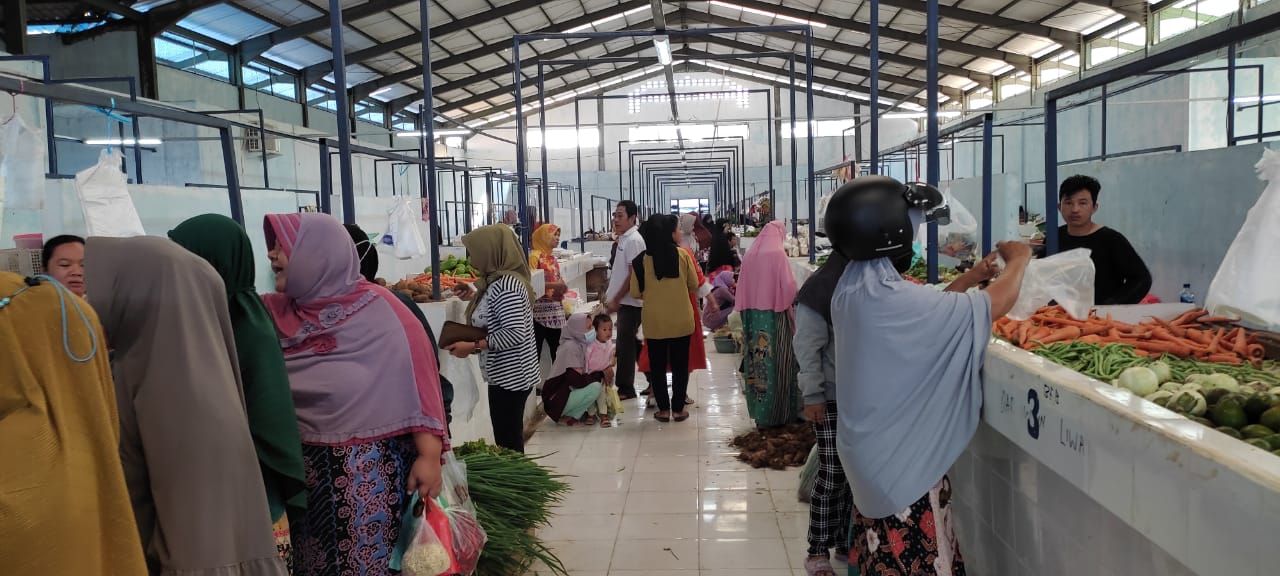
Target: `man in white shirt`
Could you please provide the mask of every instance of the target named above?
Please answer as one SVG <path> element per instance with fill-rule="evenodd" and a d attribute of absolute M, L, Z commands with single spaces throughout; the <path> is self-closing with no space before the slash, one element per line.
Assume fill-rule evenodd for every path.
<path fill-rule="evenodd" d="M 605 298 L 608 312 L 617 314 L 617 340 L 616 344 L 617 366 L 615 380 L 620 398 L 624 400 L 636 398 L 635 371 L 639 346 L 637 335 L 640 325 L 643 302 L 630 296 L 630 279 L 633 260 L 646 250 L 645 243 L 638 230 L 638 207 L 633 201 L 623 200 L 616 205 L 613 215 L 613 226 L 616 238 L 611 262 L 609 282 Z"/>

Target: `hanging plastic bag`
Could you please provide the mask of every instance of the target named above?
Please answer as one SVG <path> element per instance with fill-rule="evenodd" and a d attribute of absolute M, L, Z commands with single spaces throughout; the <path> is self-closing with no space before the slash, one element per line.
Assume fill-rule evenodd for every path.
<path fill-rule="evenodd" d="M 1019 321 L 1028 319 L 1040 308 L 1054 300 L 1072 317 L 1078 319 L 1086 319 L 1094 304 L 1094 292 L 1096 271 L 1088 249 L 1079 248 L 1031 261 L 1026 267 L 1019 297 L 1007 317 Z M 1003 269 L 1004 263 L 1001 258 L 996 263 Z"/>
<path fill-rule="evenodd" d="M 801 503 L 810 503 L 813 489 L 816 483 L 818 469 L 820 462 L 816 443 L 811 450 L 800 473 L 800 485 L 798 489 L 798 498 Z"/>
<path fill-rule="evenodd" d="M 117 237 L 132 237 L 146 234 L 129 193 L 125 174 L 120 169 L 122 157 L 117 151 L 102 150 L 97 164 L 78 173 L 75 178 L 75 185 L 81 204 L 88 236 Z"/>
<path fill-rule="evenodd" d="M 12 210 L 43 210 L 45 201 L 46 142 L 43 131 L 27 126 L 20 116 L 15 116 L 0 128 L 0 155 L 4 156 L 0 169 L 3 175 L 4 188 L 8 190 L 7 199 L 0 193 L 0 204 Z"/>
<path fill-rule="evenodd" d="M 625 407 L 615 386 L 607 386 L 605 389 L 607 406 L 608 411 L 612 415 L 622 414 L 625 413 Z"/>
<path fill-rule="evenodd" d="M 974 259 L 976 255 L 979 237 L 979 229 L 977 221 L 970 211 L 947 189 L 944 193 L 945 204 L 950 210 L 950 222 L 946 224 L 940 224 L 938 229 L 939 253 L 962 261 Z M 925 237 L 922 233 L 920 237 L 922 244 Z M 921 232 L 925 230 L 922 224 Z"/>
<path fill-rule="evenodd" d="M 388 213 L 388 223 L 381 243 L 394 247 L 393 253 L 396 258 L 401 259 L 421 258 L 427 255 L 428 249 L 418 224 L 420 215 L 419 208 L 414 199 L 405 197 L 397 200 Z"/>
<path fill-rule="evenodd" d="M 1210 286 L 1205 302 L 1208 310 L 1215 315 L 1237 316 L 1247 325 L 1260 330 L 1280 331 L 1280 298 L 1276 297 L 1280 289 L 1280 269 L 1275 266 L 1274 248 L 1280 244 L 1280 229 L 1275 224 L 1280 221 L 1280 153 L 1265 149 L 1262 158 L 1255 166 L 1259 179 L 1269 182 L 1251 209 L 1225 256 Z"/>
<path fill-rule="evenodd" d="M 465 463 L 460 461 L 451 452 L 446 454 L 442 472 L 443 489 L 439 498 L 444 512 L 448 519 L 457 574 L 469 575 L 475 571 L 480 556 L 487 541 L 487 534 L 479 523 L 476 508 L 470 497 L 467 481 Z"/>
<path fill-rule="evenodd" d="M 445 576 L 459 573 L 452 549 L 452 539 L 447 516 L 434 500 L 422 500 L 415 491 L 411 496 L 408 508 L 402 520 L 400 539 L 390 559 L 389 566 L 394 570 L 401 570 L 405 576 Z"/>

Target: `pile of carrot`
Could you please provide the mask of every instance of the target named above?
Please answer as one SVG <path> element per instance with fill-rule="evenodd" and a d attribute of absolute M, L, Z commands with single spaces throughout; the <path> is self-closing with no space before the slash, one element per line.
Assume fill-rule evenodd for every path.
<path fill-rule="evenodd" d="M 475 281 L 475 277 L 465 276 L 454 276 L 445 274 L 440 277 L 441 285 L 441 289 L 444 290 L 453 288 L 460 283 L 464 284 Z M 419 274 L 410 280 L 412 283 L 430 286 L 432 283 L 432 274 Z"/>
<path fill-rule="evenodd" d="M 1003 318 L 995 322 L 993 329 L 996 335 L 1024 349 L 1030 350 L 1052 343 L 1074 341 L 1101 345 L 1116 344 L 1131 346 L 1136 354 L 1146 357 L 1159 357 L 1166 354 L 1177 357 L 1237 365 L 1247 362 L 1259 365 L 1265 357 L 1265 348 L 1256 341 L 1256 336 L 1239 326 L 1233 329 L 1215 328 L 1209 324 L 1236 321 L 1231 318 L 1209 316 L 1205 310 L 1194 309 L 1170 321 L 1153 319 L 1136 324 L 1129 324 L 1091 313 L 1089 318 L 1082 320 L 1072 319 L 1060 305 L 1041 309 L 1028 320 L 1020 321 Z"/>

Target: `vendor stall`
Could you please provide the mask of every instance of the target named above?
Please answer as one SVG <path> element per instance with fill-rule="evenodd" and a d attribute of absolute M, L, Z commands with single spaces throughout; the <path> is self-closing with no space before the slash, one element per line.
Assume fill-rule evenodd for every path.
<path fill-rule="evenodd" d="M 957 515 L 967 561 L 980 574 L 1196 574 L 1204 576 L 1276 573 L 1274 547 L 1280 526 L 1280 456 L 1193 419 L 1204 407 L 1166 409 L 1125 389 L 1091 377 L 1003 341 L 992 342 L 984 369 L 984 415 L 978 434 L 952 470 Z"/>

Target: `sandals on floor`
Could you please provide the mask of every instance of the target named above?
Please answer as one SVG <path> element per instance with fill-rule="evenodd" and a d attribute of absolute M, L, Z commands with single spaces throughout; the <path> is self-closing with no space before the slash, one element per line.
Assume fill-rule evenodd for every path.
<path fill-rule="evenodd" d="M 603 428 L 608 428 L 612 427 L 611 417 L 607 416 L 600 416 L 600 426 Z"/>
<path fill-rule="evenodd" d="M 824 556 L 811 556 L 805 560 L 804 567 L 807 576 L 837 576 L 829 559 Z"/>
<path fill-rule="evenodd" d="M 597 417 L 593 415 L 589 415 L 581 420 L 581 423 L 586 426 L 594 426 L 597 422 Z"/>
<path fill-rule="evenodd" d="M 655 413 L 654 417 L 657 421 L 665 423 L 670 422 L 671 418 L 671 413 L 668 411 L 660 411 Z"/>
<path fill-rule="evenodd" d="M 676 422 L 682 422 L 687 420 L 690 416 L 687 411 L 681 411 L 673 416 L 673 420 Z"/>

